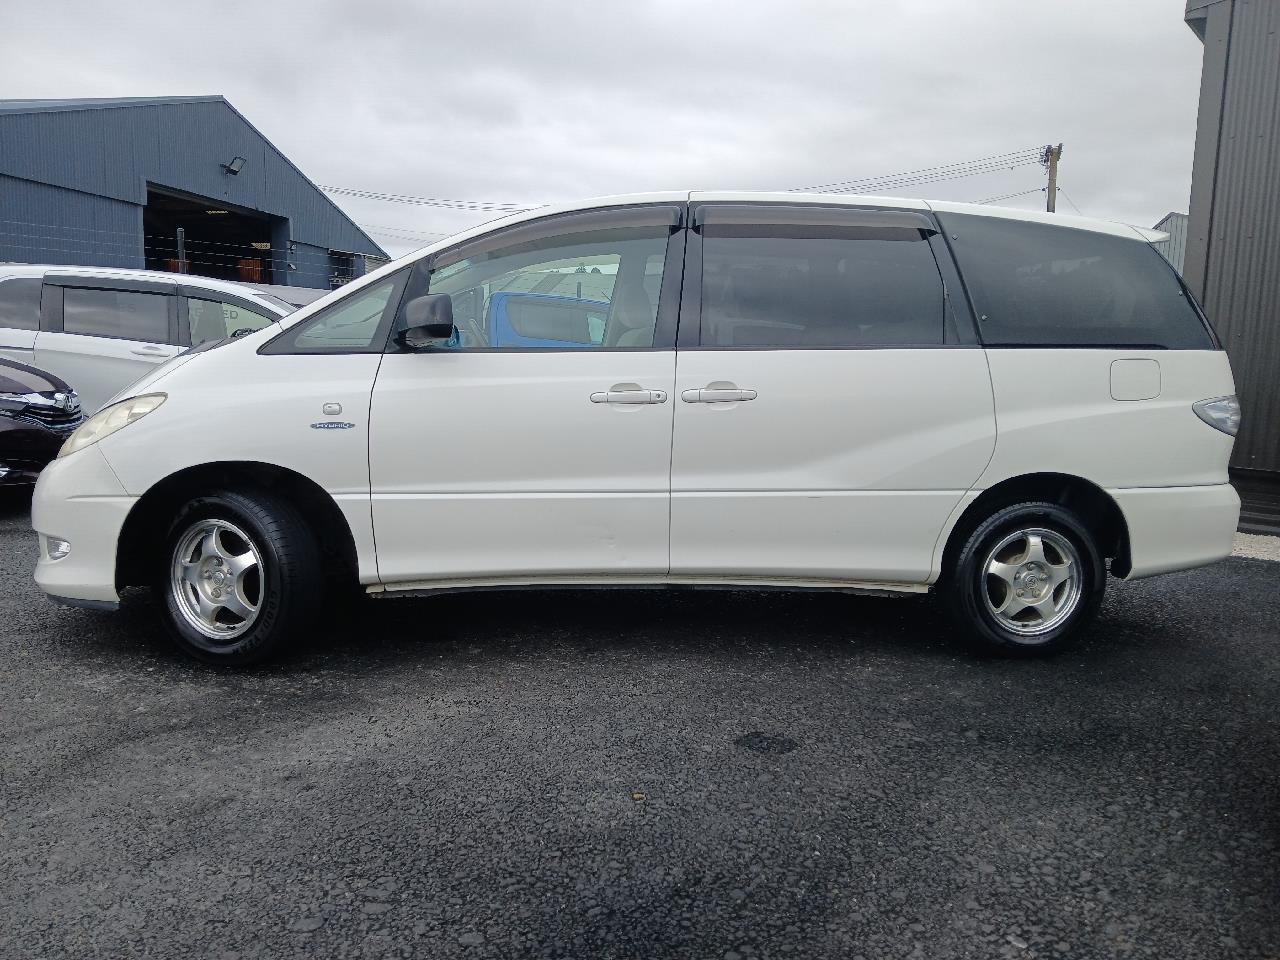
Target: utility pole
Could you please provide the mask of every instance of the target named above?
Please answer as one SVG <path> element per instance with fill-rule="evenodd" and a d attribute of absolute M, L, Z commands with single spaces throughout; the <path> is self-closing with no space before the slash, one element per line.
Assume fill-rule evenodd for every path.
<path fill-rule="evenodd" d="M 1056 199 L 1058 166 L 1063 150 L 1063 143 L 1056 145 L 1047 145 L 1042 149 L 1041 162 L 1047 170 L 1048 178 L 1046 201 L 1046 212 L 1056 212 Z"/>
<path fill-rule="evenodd" d="M 176 232 L 178 260 L 179 267 L 178 272 L 184 274 L 188 272 L 187 267 L 185 240 L 185 228 L 179 227 Z"/>

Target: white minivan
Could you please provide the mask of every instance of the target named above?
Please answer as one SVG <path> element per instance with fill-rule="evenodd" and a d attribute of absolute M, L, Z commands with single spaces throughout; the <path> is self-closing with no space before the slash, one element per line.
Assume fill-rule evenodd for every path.
<path fill-rule="evenodd" d="M 295 309 L 288 303 L 234 282 L 188 275 L 119 268 L 0 264 L 0 358 L 31 364 L 68 382 L 78 393 L 85 411 L 94 412 L 110 396 L 191 346 L 228 337 L 233 333 L 264 328 Z"/>
<path fill-rule="evenodd" d="M 924 594 L 936 590 L 966 634 L 987 650 L 1037 654 L 1062 648 L 1099 607 L 1108 573 L 1125 580 L 1206 564 L 1229 555 L 1240 504 L 1226 473 L 1239 415 L 1228 357 L 1178 276 L 1138 229 L 1113 223 L 950 203 L 816 195 L 683 192 L 613 198 L 531 212 L 479 227 L 395 262 L 261 331 L 180 356 L 127 390 L 77 431 L 39 480 L 32 511 L 41 546 L 35 581 L 57 602 L 113 609 L 126 585 L 154 586 L 178 644 L 204 661 L 245 664 L 306 633 L 329 589 L 358 582 L 370 594 L 409 594 L 480 587 L 676 585 L 769 586 Z"/>

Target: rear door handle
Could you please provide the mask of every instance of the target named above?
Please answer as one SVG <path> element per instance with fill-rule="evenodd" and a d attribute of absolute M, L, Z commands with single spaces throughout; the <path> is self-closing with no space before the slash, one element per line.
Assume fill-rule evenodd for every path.
<path fill-rule="evenodd" d="M 682 401 L 690 403 L 723 403 L 754 400 L 757 396 L 757 391 L 744 388 L 710 387 L 684 390 L 681 395 Z"/>
<path fill-rule="evenodd" d="M 656 404 L 665 403 L 668 394 L 662 390 L 645 389 L 633 384 L 618 384 L 609 390 L 591 393 L 589 398 L 592 403 L 625 404 Z"/>

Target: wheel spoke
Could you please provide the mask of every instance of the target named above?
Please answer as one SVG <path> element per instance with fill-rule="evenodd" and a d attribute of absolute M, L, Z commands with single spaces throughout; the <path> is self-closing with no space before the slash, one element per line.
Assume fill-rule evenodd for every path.
<path fill-rule="evenodd" d="M 220 529 L 215 527 L 207 532 L 200 541 L 200 550 L 201 558 L 218 557 L 226 560 L 228 556 L 221 544 L 219 537 Z"/>
<path fill-rule="evenodd" d="M 200 566 L 198 562 L 183 561 L 182 565 L 181 574 L 181 580 L 194 586 L 198 586 L 200 579 Z"/>
<path fill-rule="evenodd" d="M 250 605 L 241 595 L 238 590 L 228 592 L 225 597 L 224 607 L 243 620 L 249 620 L 254 616 L 257 610 L 256 605 Z"/>
<path fill-rule="evenodd" d="M 1003 617 L 1013 617 L 1020 613 L 1029 606 L 1022 597 L 1018 597 L 1011 588 L 1010 589 L 1003 604 L 995 611 Z"/>
<path fill-rule="evenodd" d="M 1055 599 L 1053 590 L 1048 590 L 1043 597 L 1028 606 L 1036 610 L 1043 621 L 1048 621 L 1057 614 L 1058 610 L 1057 602 Z"/>
<path fill-rule="evenodd" d="M 251 550 L 241 554 L 227 557 L 226 566 L 229 572 L 239 581 L 245 573 L 257 567 L 257 560 Z"/>
<path fill-rule="evenodd" d="M 1073 572 L 1072 562 L 1068 559 L 1063 564 L 1052 564 L 1048 565 L 1050 590 L 1051 593 L 1060 585 L 1071 577 Z"/>
<path fill-rule="evenodd" d="M 1014 579 L 1018 569 L 1016 565 L 994 560 L 989 563 L 987 570 L 988 574 L 996 577 L 1007 585 L 1011 593 L 1014 587 L 1015 579 Z"/>
<path fill-rule="evenodd" d="M 205 595 L 201 590 L 195 589 L 195 599 L 200 618 L 211 626 L 217 624 L 217 612 L 223 608 L 221 604 L 216 603 Z"/>
<path fill-rule="evenodd" d="M 1039 534 L 1033 533 L 1029 533 L 1026 537 L 1027 549 L 1024 562 L 1037 562 L 1049 567 L 1049 563 L 1045 554 L 1043 538 Z"/>

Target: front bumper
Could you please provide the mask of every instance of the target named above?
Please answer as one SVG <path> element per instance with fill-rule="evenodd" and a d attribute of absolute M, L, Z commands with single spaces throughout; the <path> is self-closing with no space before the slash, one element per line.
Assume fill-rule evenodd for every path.
<path fill-rule="evenodd" d="M 1201 566 L 1223 559 L 1231 554 L 1240 511 L 1239 496 L 1230 484 L 1216 485 L 1118 489 L 1108 490 L 1122 511 L 1128 527 L 1131 567 L 1124 579 L 1132 579 Z"/>
<path fill-rule="evenodd" d="M 98 447 L 94 445 L 50 464 L 40 475 L 32 498 L 32 525 L 40 537 L 40 556 L 35 569 L 35 581 L 42 591 L 62 602 L 88 601 L 95 605 L 116 603 L 119 599 L 116 587 L 116 553 L 121 529 L 137 498 L 127 494 Z M 64 538 L 71 546 L 69 554 L 61 559 L 51 560 L 48 553 L 48 537 Z"/>

